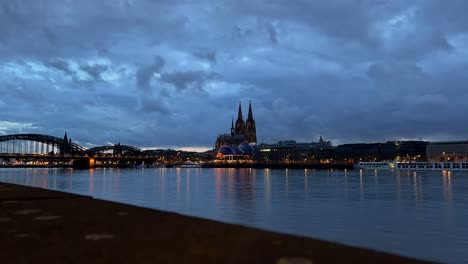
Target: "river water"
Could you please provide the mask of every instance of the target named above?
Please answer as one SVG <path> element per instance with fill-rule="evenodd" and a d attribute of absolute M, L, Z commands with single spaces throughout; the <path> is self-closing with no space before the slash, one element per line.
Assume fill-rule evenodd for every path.
<path fill-rule="evenodd" d="M 243 169 L 168 168 L 75 170 L 69 169 L 6 169 L 0 169 L 0 181 L 88 195 L 98 198 L 238 224 L 358 246 L 424 259 L 449 263 L 468 263 L 468 172 L 414 171 L 354 171 Z"/>

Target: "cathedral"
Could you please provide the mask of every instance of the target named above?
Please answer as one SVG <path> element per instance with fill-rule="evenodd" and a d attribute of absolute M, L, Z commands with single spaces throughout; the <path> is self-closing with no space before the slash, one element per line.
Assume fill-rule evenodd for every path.
<path fill-rule="evenodd" d="M 249 106 L 248 115 L 246 121 L 244 122 L 241 103 L 239 103 L 238 116 L 234 127 L 234 120 L 232 120 L 231 125 L 231 134 L 223 134 L 218 137 L 215 144 L 215 149 L 218 150 L 222 145 L 229 146 L 237 146 L 243 143 L 252 144 L 256 144 L 257 143 L 255 120 L 254 122 L 253 116 L 251 102 L 249 102 Z"/>

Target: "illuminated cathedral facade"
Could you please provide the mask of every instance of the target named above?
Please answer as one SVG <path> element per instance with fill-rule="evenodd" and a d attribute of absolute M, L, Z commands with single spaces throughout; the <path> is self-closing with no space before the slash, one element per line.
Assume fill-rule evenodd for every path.
<path fill-rule="evenodd" d="M 253 117 L 251 102 L 249 102 L 249 106 L 248 115 L 246 121 L 244 122 L 241 103 L 239 103 L 238 114 L 237 119 L 234 127 L 234 120 L 232 120 L 231 125 L 231 129 L 230 134 L 223 134 L 218 137 L 215 143 L 215 149 L 218 150 L 222 146 L 237 146 L 243 143 L 246 143 L 254 146 L 257 142 L 256 130 L 255 121 Z"/>

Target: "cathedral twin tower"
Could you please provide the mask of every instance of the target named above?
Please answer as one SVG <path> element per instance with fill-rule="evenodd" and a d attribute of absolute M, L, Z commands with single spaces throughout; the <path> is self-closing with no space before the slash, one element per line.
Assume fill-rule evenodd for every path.
<path fill-rule="evenodd" d="M 231 134 L 225 134 L 218 136 L 215 145 L 215 149 L 217 149 L 224 145 L 229 146 L 236 146 L 243 143 L 256 144 L 257 140 L 256 133 L 256 127 L 255 122 L 253 116 L 251 103 L 249 102 L 248 116 L 245 122 L 244 121 L 242 113 L 242 108 L 241 103 L 239 103 L 238 116 L 234 127 L 234 120 L 232 120 L 231 125 Z"/>
<path fill-rule="evenodd" d="M 248 143 L 256 144 L 257 140 L 256 135 L 256 129 L 255 122 L 253 118 L 251 103 L 250 101 L 249 103 L 249 107 L 248 116 L 246 122 L 244 123 L 242 112 L 241 102 L 240 104 L 239 102 L 238 116 L 236 121 L 235 128 L 234 127 L 232 122 L 231 129 L 231 133 L 233 136 L 236 135 L 244 135 L 244 140 L 247 144 Z"/>

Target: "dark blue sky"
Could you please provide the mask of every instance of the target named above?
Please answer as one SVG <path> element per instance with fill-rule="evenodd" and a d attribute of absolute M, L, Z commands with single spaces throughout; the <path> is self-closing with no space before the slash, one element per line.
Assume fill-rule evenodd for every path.
<path fill-rule="evenodd" d="M 217 134 L 229 132 L 231 117 L 236 115 L 238 102 L 242 101 L 246 116 L 248 101 L 252 101 L 259 142 L 277 139 L 317 140 L 320 134 L 334 143 L 381 141 L 392 138 L 438 140 L 468 138 L 468 18 L 468 1 L 391 0 L 321 1 L 241 1 L 193 1 L 85 0 L 29 1 L 0 0 L 0 134 L 23 133 L 40 133 L 62 136 L 66 129 L 74 140 L 85 146 L 119 143 L 144 147 L 212 147 Z"/>

